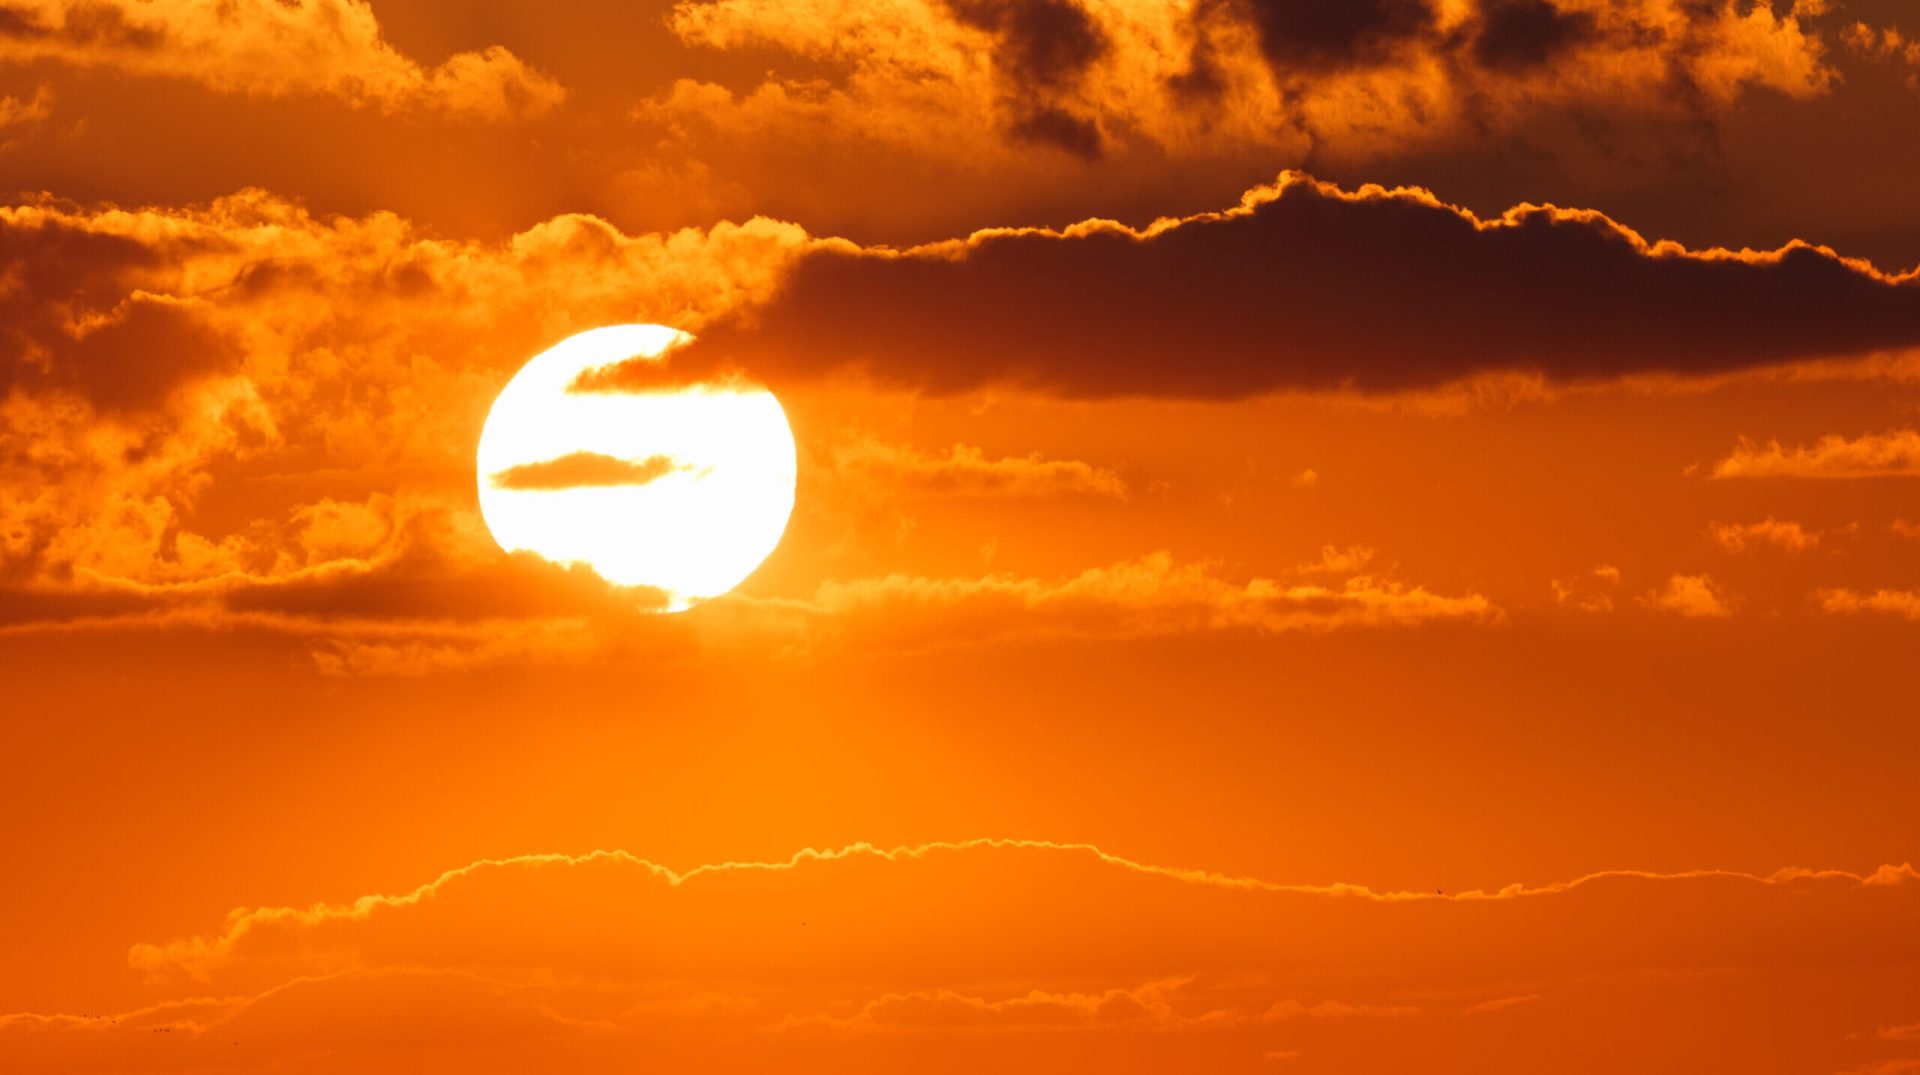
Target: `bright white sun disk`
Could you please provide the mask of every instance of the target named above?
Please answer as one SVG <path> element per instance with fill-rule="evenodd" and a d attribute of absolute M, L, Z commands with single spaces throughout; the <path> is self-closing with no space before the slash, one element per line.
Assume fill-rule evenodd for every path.
<path fill-rule="evenodd" d="M 579 374 L 634 358 L 655 359 L 690 336 L 662 325 L 623 325 L 590 330 L 570 337 L 530 360 L 497 397 L 482 431 L 477 463 L 481 512 L 494 538 L 506 551 L 529 551 L 553 562 L 585 564 L 611 583 L 662 589 L 674 611 L 731 590 L 752 573 L 779 542 L 793 507 L 797 449 L 780 403 L 766 389 L 729 383 L 641 392 L 569 392 Z M 630 474 L 568 479 L 560 464 L 583 458 Z M 543 471 L 548 478 L 516 483 L 513 476 Z"/>

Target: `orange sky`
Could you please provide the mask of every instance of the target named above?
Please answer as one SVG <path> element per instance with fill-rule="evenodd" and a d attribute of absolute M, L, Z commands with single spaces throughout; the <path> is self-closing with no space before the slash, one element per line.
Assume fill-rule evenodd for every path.
<path fill-rule="evenodd" d="M 1920 13 L 1901 0 L 779 0 L 524 4 L 423 0 L 0 0 L 0 858 L 0 1072 L 1200 1071 L 1920 1072 L 1920 661 Z M 700 342 L 582 392 L 745 375 L 779 395 L 799 449 L 795 508 L 778 548 L 739 589 L 686 611 L 494 542 L 478 509 L 474 456 L 491 401 L 531 356 L 582 329 L 641 321 L 697 332 Z M 600 483 L 652 481 L 687 467 L 580 452 Z"/>

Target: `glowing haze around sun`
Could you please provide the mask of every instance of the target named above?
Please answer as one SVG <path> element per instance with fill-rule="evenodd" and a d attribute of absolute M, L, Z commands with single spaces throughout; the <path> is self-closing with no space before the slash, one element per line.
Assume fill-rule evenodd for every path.
<path fill-rule="evenodd" d="M 661 325 L 620 325 L 589 330 L 570 337 L 531 359 L 499 394 L 483 427 L 477 460 L 480 508 L 489 530 L 505 551 L 528 551 L 554 563 L 586 565 L 614 585 L 653 588 L 666 593 L 670 611 L 725 593 L 744 581 L 777 546 L 793 508 L 797 465 L 794 438 L 780 402 L 765 388 L 732 382 L 632 391 L 582 391 L 573 387 L 580 375 L 634 359 L 655 361 L 692 337 Z"/>

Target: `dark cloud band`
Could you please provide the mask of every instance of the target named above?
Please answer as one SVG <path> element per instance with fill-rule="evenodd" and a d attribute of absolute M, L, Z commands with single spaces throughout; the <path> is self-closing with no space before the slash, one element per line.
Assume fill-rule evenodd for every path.
<path fill-rule="evenodd" d="M 1136 230 L 1097 220 L 1065 231 L 1007 229 L 905 252 L 823 245 L 801 263 L 770 307 L 710 328 L 670 361 L 675 379 L 696 379 L 733 365 L 768 383 L 855 368 L 881 382 L 944 393 L 1003 383 L 1067 397 L 1154 396 L 1227 399 L 1289 389 L 1405 390 L 1437 386 L 1485 371 L 1529 371 L 1563 383 L 1647 373 L 1706 375 L 1761 365 L 1920 345 L 1920 279 L 1892 276 L 1819 247 L 1796 242 L 1773 252 L 1690 251 L 1646 240 L 1601 214 L 1527 205 L 1487 221 L 1414 190 L 1348 192 L 1291 174 L 1249 195 L 1243 208 Z"/>

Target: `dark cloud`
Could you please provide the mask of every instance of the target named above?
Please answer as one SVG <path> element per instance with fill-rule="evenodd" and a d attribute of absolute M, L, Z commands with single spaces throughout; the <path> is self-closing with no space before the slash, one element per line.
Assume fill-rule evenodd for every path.
<path fill-rule="evenodd" d="M 489 482 L 496 488 L 507 490 L 536 490 L 545 491 L 589 487 L 634 486 L 646 485 L 670 474 L 687 468 L 666 455 L 654 455 L 641 460 L 629 460 L 587 451 L 578 451 L 555 459 L 513 466 L 492 475 Z"/>
<path fill-rule="evenodd" d="M 771 383 L 852 368 L 887 383 L 953 393 L 1000 382 L 1070 397 L 1156 396 L 1229 399 L 1282 389 L 1350 389 L 1375 392 L 1432 387 L 1488 370 L 1534 371 L 1561 383 L 1657 372 L 1691 375 L 1920 344 L 1920 279 L 1891 276 L 1802 243 L 1771 253 L 1690 252 L 1652 244 L 1598 213 L 1527 207 L 1488 222 L 1417 192 L 1348 192 L 1290 175 L 1242 211 L 1205 215 L 1143 233 L 1099 223 L 1059 232 L 1009 230 L 903 253 L 824 246 L 801 263 L 773 303 L 750 317 L 709 327 L 698 341 L 635 376 L 696 380 L 733 365 Z M 618 375 L 601 374 L 601 390 L 619 384 Z"/>
<path fill-rule="evenodd" d="M 1496 69 L 1533 68 L 1546 63 L 1568 49 L 1596 40 L 1599 35 L 1598 23 L 1592 12 L 1563 10 L 1546 0 L 1483 0 L 1472 41 L 1472 56 L 1480 66 Z"/>
<path fill-rule="evenodd" d="M 994 61 L 998 70 L 1017 75 L 1021 80 L 1055 87 L 1072 82 L 1107 52 L 1109 44 L 1102 30 L 1084 9 L 1069 0 L 948 0 L 948 7 L 960 23 L 992 34 L 996 42 Z"/>
<path fill-rule="evenodd" d="M 1097 122 L 1056 107 L 1046 107 L 1031 111 L 1010 124 L 1009 133 L 1018 140 L 1055 148 L 1087 160 L 1100 158 L 1103 148 L 1103 139 Z"/>
<path fill-rule="evenodd" d="M 992 35 L 994 68 L 1003 85 L 1003 106 L 1009 114 L 1006 131 L 1018 140 L 1059 149 L 1087 160 L 1099 157 L 1103 146 L 1098 123 L 1072 112 L 1064 101 L 1090 67 L 1110 53 L 1111 44 L 1102 28 L 1086 10 L 1070 0 L 947 0 L 947 7 L 959 23 Z"/>
<path fill-rule="evenodd" d="M 1263 57 L 1283 81 L 1297 74 L 1385 62 L 1406 44 L 1434 33 L 1435 15 L 1427 0 L 1344 0 L 1338 4 L 1318 0 L 1202 0 L 1194 9 L 1196 24 L 1225 19 L 1249 26 L 1255 33 Z"/>
<path fill-rule="evenodd" d="M 239 361 L 236 344 L 209 325 L 194 305 L 146 292 L 165 270 L 164 259 L 151 246 L 128 238 L 82 231 L 24 218 L 0 221 L 0 280 L 13 286 L 0 286 L 0 395 L 17 388 L 71 391 L 109 409 L 140 409 L 158 404 L 183 383 Z"/>
<path fill-rule="evenodd" d="M 122 9 L 106 3 L 78 3 L 65 10 L 58 23 L 42 23 L 32 9 L 11 5 L 0 5 L 0 38 L 8 37 L 38 40 L 56 40 L 77 45 L 99 46 L 151 50 L 162 47 L 166 37 L 159 29 L 134 25 L 128 22 Z"/>

